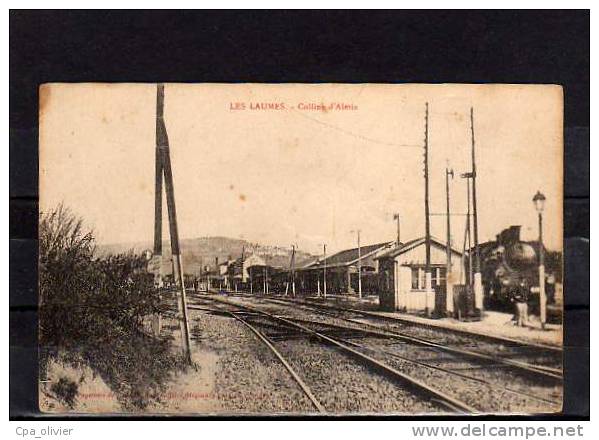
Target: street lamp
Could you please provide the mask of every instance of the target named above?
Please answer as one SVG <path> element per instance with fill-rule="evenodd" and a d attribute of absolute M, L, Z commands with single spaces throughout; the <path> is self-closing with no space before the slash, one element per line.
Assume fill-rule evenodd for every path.
<path fill-rule="evenodd" d="M 545 281 L 544 252 L 543 245 L 542 222 L 542 214 L 546 198 L 540 191 L 537 191 L 532 200 L 538 213 L 539 229 L 539 288 L 540 310 L 540 315 L 541 325 L 543 329 L 545 328 L 546 318 L 546 304 Z"/>

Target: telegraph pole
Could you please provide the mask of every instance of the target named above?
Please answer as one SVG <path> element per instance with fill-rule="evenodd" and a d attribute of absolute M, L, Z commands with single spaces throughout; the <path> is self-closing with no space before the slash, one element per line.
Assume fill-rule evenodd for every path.
<path fill-rule="evenodd" d="M 361 300 L 362 296 L 362 288 L 361 269 L 361 256 L 360 235 L 361 230 L 357 230 L 358 253 L 358 296 Z"/>
<path fill-rule="evenodd" d="M 448 314 L 453 314 L 453 288 L 452 265 L 451 235 L 450 222 L 450 203 L 449 180 L 449 176 L 453 179 L 454 175 L 453 169 L 446 168 L 445 172 L 446 182 L 446 227 L 447 231 L 446 244 L 446 309 Z"/>
<path fill-rule="evenodd" d="M 426 105 L 425 118 L 424 158 L 425 197 L 425 243 L 426 253 L 425 276 L 426 313 L 430 316 L 433 308 L 432 292 L 431 264 L 430 235 L 429 200 L 429 184 L 428 161 L 428 131 L 429 107 L 427 101 Z"/>
<path fill-rule="evenodd" d="M 267 271 L 266 266 L 267 264 L 266 259 L 266 255 L 264 255 L 264 264 L 262 272 L 263 280 L 263 294 L 266 295 L 267 287 L 266 276 L 267 278 Z"/>
<path fill-rule="evenodd" d="M 181 290 L 178 303 L 180 312 L 182 316 L 180 324 L 185 355 L 188 362 L 192 364 L 191 353 L 191 349 L 184 278 L 183 265 L 180 249 L 176 211 L 173 180 L 168 137 L 165 124 L 163 111 L 164 107 L 164 84 L 158 84 L 157 89 L 156 141 L 157 147 L 160 151 L 160 157 L 164 175 L 169 224 L 172 257 L 173 277 L 177 287 Z"/>
<path fill-rule="evenodd" d="M 155 284 L 159 289 L 163 286 L 161 269 L 162 261 L 162 197 L 163 175 L 163 169 L 160 148 L 158 144 L 158 137 L 156 138 L 155 161 L 155 208 L 154 231 L 154 239 L 153 258 L 158 268 L 155 273 Z"/>
<path fill-rule="evenodd" d="M 396 245 L 399 247 L 401 243 L 400 240 L 400 215 L 399 213 L 395 213 L 394 216 L 394 220 L 398 221 L 397 222 L 397 234 Z"/>
<path fill-rule="evenodd" d="M 473 108 L 471 107 L 470 117 L 471 121 L 471 136 L 472 146 L 471 150 L 472 158 L 472 192 L 473 214 L 473 221 L 474 243 L 475 252 L 474 269 L 474 284 L 475 308 L 478 309 L 480 316 L 482 317 L 484 307 L 483 304 L 483 291 L 480 261 L 480 251 L 478 241 L 478 218 L 477 205 L 476 182 L 477 175 L 476 171 L 475 148 L 474 126 L 473 119 Z"/>
<path fill-rule="evenodd" d="M 265 263 L 264 272 L 264 276 L 265 294 L 267 295 L 269 294 L 268 271 L 268 263 L 267 256 L 265 253 L 264 259 Z"/>
<path fill-rule="evenodd" d="M 292 294 L 294 298 L 296 294 L 295 283 L 295 245 L 292 245 L 292 252 L 290 264 L 290 274 L 291 280 Z"/>
<path fill-rule="evenodd" d="M 243 244 L 242 248 L 241 261 L 241 281 L 242 287 L 244 282 L 245 268 L 245 247 Z M 237 294 L 238 289 L 237 282 L 235 284 L 235 291 Z"/>
<path fill-rule="evenodd" d="M 154 284 L 157 289 L 161 290 L 163 286 L 162 271 L 162 209 L 163 175 L 163 168 L 158 136 L 156 137 L 155 160 L 155 207 L 154 230 L 154 242 L 152 262 L 152 269 L 154 272 Z M 161 331 L 161 315 L 158 313 L 153 316 L 152 321 L 154 334 L 159 335 Z M 162 109 L 157 104 L 157 125 L 158 123 L 158 113 L 159 111 L 162 118 Z M 157 133 L 158 135 L 158 126 Z"/>
<path fill-rule="evenodd" d="M 323 297 L 326 298 L 327 294 L 326 272 L 327 267 L 326 262 L 326 244 L 323 244 L 323 251 L 324 257 L 323 255 L 324 260 L 323 261 L 324 265 L 323 276 Z"/>

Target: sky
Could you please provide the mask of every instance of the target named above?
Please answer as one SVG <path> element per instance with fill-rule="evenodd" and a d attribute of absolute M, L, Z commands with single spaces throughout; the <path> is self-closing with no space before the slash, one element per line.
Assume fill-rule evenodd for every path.
<path fill-rule="evenodd" d="M 429 102 L 429 140 L 430 213 L 445 213 L 445 167 L 453 168 L 456 176 L 450 183 L 453 243 L 459 249 L 464 241 L 467 183 L 459 175 L 471 169 L 470 107 L 474 108 L 474 132 L 476 145 L 479 242 L 488 241 L 509 225 L 522 225 L 522 239 L 537 239 L 539 222 L 531 199 L 538 189 L 547 197 L 544 215 L 544 240 L 548 248 L 558 250 L 562 248 L 563 104 L 561 87 L 526 85 L 464 85 L 284 84 L 272 85 L 242 84 L 166 84 L 164 116 L 169 137 L 180 237 L 228 236 L 270 245 L 297 246 L 306 252 L 319 253 L 326 242 L 328 252 L 356 246 L 357 229 L 363 245 L 396 239 L 395 213 L 400 213 L 402 242 L 424 235 L 424 206 L 423 149 L 425 134 L 425 102 Z M 156 86 L 151 84 L 50 84 L 40 89 L 40 205 L 43 212 L 62 202 L 83 218 L 101 244 L 148 241 L 153 240 Z M 431 234 L 445 241 L 446 231 L 445 216 L 432 215 Z M 279 104 L 279 109 L 255 109 L 257 103 Z M 333 103 L 343 103 L 352 109 L 327 108 Z M 168 238 L 166 222 L 163 233 Z"/>

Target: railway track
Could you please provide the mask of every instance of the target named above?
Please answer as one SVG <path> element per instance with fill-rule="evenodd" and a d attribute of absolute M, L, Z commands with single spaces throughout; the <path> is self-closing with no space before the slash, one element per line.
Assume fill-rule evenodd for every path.
<path fill-rule="evenodd" d="M 554 347 L 540 346 L 536 344 L 529 345 L 518 342 L 518 347 L 507 347 L 501 344 L 502 357 L 494 353 L 500 348 L 498 344 L 483 343 L 484 349 L 480 349 L 480 342 L 476 342 L 476 337 L 467 338 L 462 334 L 457 339 L 461 344 L 450 345 L 444 340 L 444 336 L 452 332 L 437 328 L 433 330 L 438 336 L 436 338 L 424 337 L 416 332 L 409 332 L 392 318 L 393 325 L 386 324 L 386 318 L 363 311 L 313 303 L 309 302 L 276 298 L 266 298 L 260 297 L 259 301 L 276 304 L 288 307 L 299 308 L 357 325 L 386 332 L 390 336 L 416 344 L 427 346 L 435 350 L 485 361 L 490 364 L 509 367 L 516 369 L 527 374 L 537 375 L 543 378 L 562 381 L 562 369 L 549 364 L 561 364 L 561 349 Z M 518 357 L 545 359 L 545 363 L 538 363 L 519 360 Z M 452 335 L 451 339 L 457 338 Z"/>
<path fill-rule="evenodd" d="M 228 314 L 250 329 L 270 350 L 284 366 L 301 389 L 311 402 L 317 411 L 321 413 L 327 412 L 322 405 L 316 398 L 310 389 L 283 356 L 276 348 L 271 340 L 251 324 L 239 314 L 235 312 L 229 311 Z"/>
<path fill-rule="evenodd" d="M 388 316 L 377 312 L 329 304 L 325 304 L 321 301 L 308 299 L 302 300 L 280 297 L 277 300 L 314 306 L 323 309 L 327 309 L 340 312 L 354 314 L 375 319 L 404 324 L 408 326 L 423 327 L 435 329 L 441 331 L 450 332 L 467 337 L 480 339 L 495 343 L 508 344 L 515 346 L 523 346 L 529 349 L 533 348 L 561 354 L 563 351 L 561 347 L 541 343 L 529 342 L 524 343 L 523 341 L 503 336 L 477 334 L 457 328 L 449 329 L 434 325 L 431 323 L 426 325 L 405 319 L 400 316 Z"/>
<path fill-rule="evenodd" d="M 334 347 L 353 360 L 365 365 L 370 371 L 374 371 L 392 381 L 409 387 L 414 394 L 422 395 L 445 410 L 454 413 L 479 413 L 477 409 L 466 403 L 452 396 L 430 386 L 424 382 L 402 372 L 368 354 L 361 348 L 338 336 L 334 337 L 287 318 L 275 315 L 250 306 L 240 304 L 220 298 L 210 297 L 194 297 L 194 300 L 223 304 L 238 309 L 223 311 L 225 313 L 241 322 L 246 326 L 264 343 L 268 346 L 294 378 L 319 412 L 327 412 L 314 394 L 290 364 L 276 348 L 274 338 L 267 336 L 256 327 L 273 327 L 260 321 L 269 321 L 279 323 L 274 327 L 284 339 L 288 339 L 289 333 L 300 333 L 321 342 L 326 347 Z M 346 333 L 348 329 L 336 329 Z M 191 305 L 188 307 L 193 310 L 195 306 Z"/>
<path fill-rule="evenodd" d="M 352 325 L 343 325 L 278 314 L 248 305 L 230 301 L 220 297 L 198 297 L 208 302 L 217 302 L 238 308 L 245 313 L 244 320 L 260 318 L 262 322 L 254 323 L 254 330 L 259 332 L 255 327 L 262 327 L 271 332 L 270 342 L 299 336 L 290 334 L 289 329 L 312 337 L 324 343 L 335 347 L 351 358 L 360 362 L 390 378 L 405 385 L 409 384 L 412 389 L 425 394 L 437 402 L 441 402 L 446 410 L 472 413 L 489 411 L 486 407 L 477 408 L 475 396 L 484 388 L 483 394 L 491 390 L 496 395 L 510 394 L 515 399 L 524 399 L 528 402 L 534 401 L 547 407 L 559 408 L 559 402 L 555 399 L 537 395 L 524 388 L 520 389 L 469 374 L 447 368 L 406 355 L 395 349 L 379 345 L 378 341 L 401 339 L 403 343 L 415 343 L 403 337 L 383 329 L 365 326 L 363 322 L 351 322 Z M 444 387 L 459 392 L 453 393 L 429 385 L 434 380 L 444 383 Z M 540 374 L 546 377 L 547 371 L 533 369 L 524 369 L 530 374 Z M 455 397 L 455 394 L 469 394 L 469 402 Z M 356 337 L 363 337 L 362 343 L 355 342 Z M 489 359 L 474 356 L 477 361 Z M 419 341 L 417 345 L 431 348 Z M 549 376 L 558 381 L 559 377 Z M 407 375 L 406 370 L 412 372 Z"/>

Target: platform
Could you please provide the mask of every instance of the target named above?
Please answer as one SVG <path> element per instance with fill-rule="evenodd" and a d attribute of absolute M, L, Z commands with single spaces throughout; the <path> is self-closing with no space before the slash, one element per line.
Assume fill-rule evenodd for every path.
<path fill-rule="evenodd" d="M 530 316 L 529 321 L 526 327 L 518 327 L 512 319 L 514 314 L 491 311 L 485 311 L 483 320 L 466 322 L 451 318 L 442 318 L 434 319 L 408 313 L 396 312 L 384 312 L 378 311 L 378 298 L 373 296 L 366 297 L 361 300 L 354 296 L 336 295 L 327 297 L 326 302 L 332 305 L 337 305 L 349 308 L 354 308 L 367 311 L 375 315 L 384 316 L 434 327 L 445 328 L 455 331 L 504 339 L 508 342 L 516 342 L 531 343 L 561 347 L 563 339 L 563 327 L 558 324 L 546 324 L 545 329 L 541 329 L 540 321 L 537 316 Z"/>

